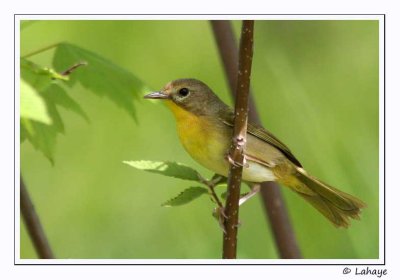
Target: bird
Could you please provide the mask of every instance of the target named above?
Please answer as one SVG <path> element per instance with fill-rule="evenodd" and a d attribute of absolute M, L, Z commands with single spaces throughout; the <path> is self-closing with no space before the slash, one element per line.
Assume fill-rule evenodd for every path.
<path fill-rule="evenodd" d="M 190 78 L 174 80 L 168 83 L 159 91 L 153 92 L 143 97 L 147 99 L 159 99 L 164 101 L 175 117 L 178 135 L 183 147 L 192 158 L 207 169 L 227 178 L 229 171 L 229 161 L 228 152 L 232 141 L 234 121 L 234 111 L 227 105 L 204 83 L 199 80 Z M 242 180 L 250 184 L 258 185 L 263 182 L 275 181 L 288 187 L 307 201 L 331 222 L 334 226 L 347 228 L 350 224 L 350 218 L 359 220 L 361 211 L 366 205 L 363 201 L 350 194 L 344 192 L 325 183 L 309 174 L 287 146 L 271 133 L 260 125 L 248 121 L 246 141 L 244 148 L 244 155 L 245 163 L 243 167 Z"/>

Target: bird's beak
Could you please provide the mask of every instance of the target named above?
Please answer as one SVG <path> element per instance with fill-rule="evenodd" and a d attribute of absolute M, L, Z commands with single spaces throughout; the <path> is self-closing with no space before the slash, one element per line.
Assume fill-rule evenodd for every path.
<path fill-rule="evenodd" d="M 146 99 L 168 99 L 169 97 L 170 96 L 165 93 L 161 91 L 158 92 L 155 92 L 148 94 L 143 97 Z"/>

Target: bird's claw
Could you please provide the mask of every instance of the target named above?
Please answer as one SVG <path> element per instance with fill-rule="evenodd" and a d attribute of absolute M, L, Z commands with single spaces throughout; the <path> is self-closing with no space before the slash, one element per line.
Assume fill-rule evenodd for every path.
<path fill-rule="evenodd" d="M 231 156 L 228 154 L 227 153 L 226 158 L 230 164 L 231 164 L 236 167 L 242 167 L 249 168 L 249 164 L 248 164 L 245 156 L 243 159 L 243 164 L 239 162 L 233 160 Z"/>

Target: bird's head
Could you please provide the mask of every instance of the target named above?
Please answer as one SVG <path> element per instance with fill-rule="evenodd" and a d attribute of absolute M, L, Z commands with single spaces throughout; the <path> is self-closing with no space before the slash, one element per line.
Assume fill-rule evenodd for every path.
<path fill-rule="evenodd" d="M 221 109 L 225 109 L 226 105 L 222 102 L 206 84 L 196 79 L 179 79 L 167 83 L 160 91 L 154 92 L 144 96 L 144 98 L 151 99 L 159 99 L 166 100 L 170 108 L 174 111 L 175 106 L 187 111 L 196 115 L 211 115 L 217 114 Z"/>

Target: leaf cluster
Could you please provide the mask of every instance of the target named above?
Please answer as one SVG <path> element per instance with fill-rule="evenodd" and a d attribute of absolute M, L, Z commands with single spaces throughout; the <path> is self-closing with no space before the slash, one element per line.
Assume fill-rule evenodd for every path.
<path fill-rule="evenodd" d="M 169 177 L 196 182 L 198 185 L 188 187 L 176 196 L 161 204 L 167 207 L 178 206 L 187 204 L 204 195 L 205 194 L 209 194 L 212 201 L 218 205 L 216 198 L 212 193 L 213 189 L 218 186 L 226 187 L 227 179 L 219 175 L 215 175 L 209 180 L 205 179 L 199 172 L 192 168 L 183 164 L 174 162 L 164 161 L 156 161 L 141 160 L 137 161 L 124 161 L 124 163 L 136 169 Z M 226 200 L 226 191 L 221 194 L 222 199 Z"/>
<path fill-rule="evenodd" d="M 57 134 L 65 132 L 64 124 L 59 110 L 60 106 L 77 114 L 88 121 L 88 117 L 77 101 L 70 94 L 70 89 L 78 83 L 96 95 L 106 97 L 124 110 L 136 120 L 134 101 L 140 95 L 151 90 L 139 79 L 127 70 L 93 52 L 69 43 L 62 43 L 54 45 L 55 50 L 51 67 L 44 67 L 33 62 L 30 57 L 40 52 L 36 51 L 29 55 L 20 58 L 21 77 L 20 82 L 20 138 L 21 142 L 28 140 L 35 148 L 39 150 L 53 163 L 56 140 Z M 77 67 L 84 64 L 85 67 Z M 43 51 L 49 49 L 44 47 Z"/>

